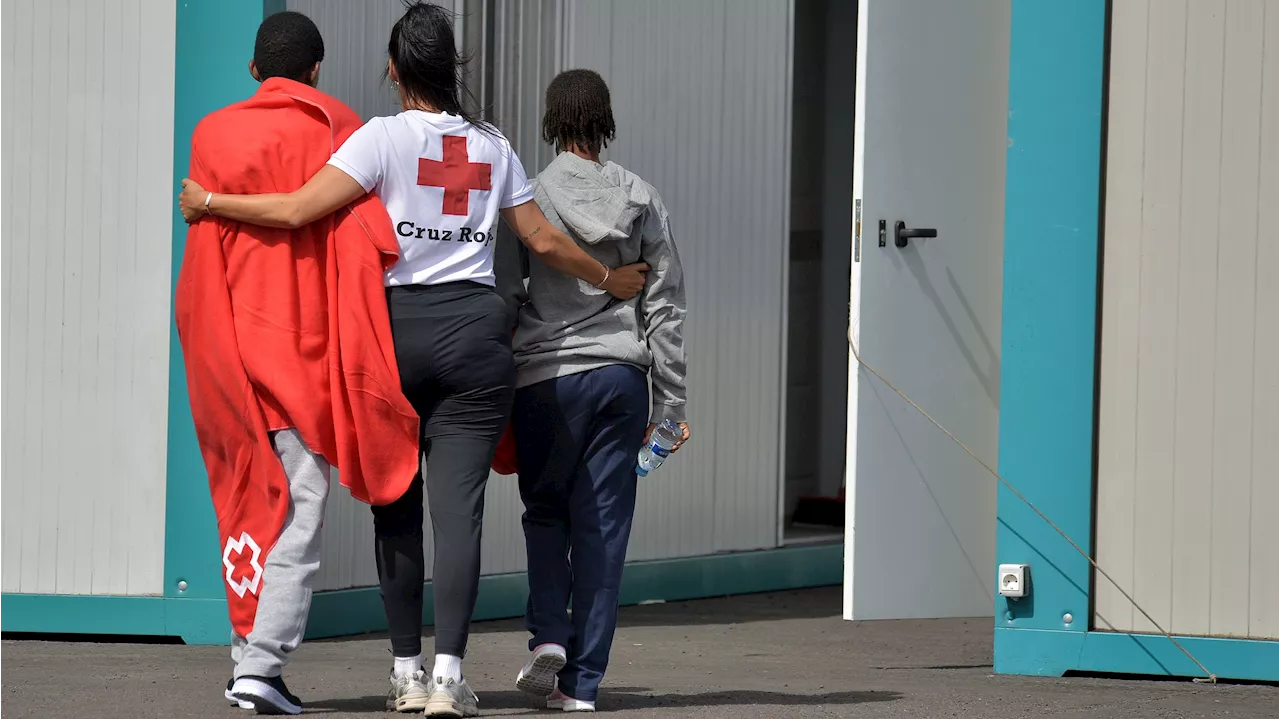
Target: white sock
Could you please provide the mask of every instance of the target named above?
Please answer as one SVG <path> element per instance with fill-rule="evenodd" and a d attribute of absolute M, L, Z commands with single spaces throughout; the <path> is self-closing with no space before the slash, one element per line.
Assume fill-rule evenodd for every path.
<path fill-rule="evenodd" d="M 452 679 L 456 681 L 462 681 L 462 658 L 457 656 L 442 654 L 436 654 L 434 670 L 432 676 L 435 678 L 443 680 Z"/>
<path fill-rule="evenodd" d="M 394 657 L 393 675 L 396 677 L 402 677 L 410 675 L 416 672 L 422 668 L 422 656 L 420 654 L 412 657 Z"/>

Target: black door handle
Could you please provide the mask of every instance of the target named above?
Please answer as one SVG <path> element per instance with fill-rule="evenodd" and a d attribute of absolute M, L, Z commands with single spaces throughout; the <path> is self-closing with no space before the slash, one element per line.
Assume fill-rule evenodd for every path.
<path fill-rule="evenodd" d="M 912 238 L 922 239 L 937 238 L 937 233 L 936 229 L 927 228 L 913 229 L 908 229 L 904 221 L 897 221 L 895 225 L 894 236 L 895 246 L 899 248 L 904 248 L 908 246 L 908 240 Z"/>

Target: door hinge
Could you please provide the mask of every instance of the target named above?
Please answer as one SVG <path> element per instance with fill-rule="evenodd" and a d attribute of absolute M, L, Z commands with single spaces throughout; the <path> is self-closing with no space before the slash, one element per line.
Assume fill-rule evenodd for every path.
<path fill-rule="evenodd" d="M 860 262 L 861 234 L 862 204 L 860 198 L 855 199 L 854 236 L 853 262 Z"/>

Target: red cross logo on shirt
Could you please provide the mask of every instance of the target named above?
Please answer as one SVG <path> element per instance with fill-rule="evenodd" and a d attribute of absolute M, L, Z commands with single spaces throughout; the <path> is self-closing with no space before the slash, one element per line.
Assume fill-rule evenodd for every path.
<path fill-rule="evenodd" d="M 488 163 L 474 163 L 469 160 L 465 135 L 449 135 L 443 137 L 443 160 L 419 159 L 417 185 L 441 187 L 444 191 L 442 214 L 465 216 L 469 214 L 469 194 L 471 190 L 487 191 L 491 190 L 492 165 Z"/>

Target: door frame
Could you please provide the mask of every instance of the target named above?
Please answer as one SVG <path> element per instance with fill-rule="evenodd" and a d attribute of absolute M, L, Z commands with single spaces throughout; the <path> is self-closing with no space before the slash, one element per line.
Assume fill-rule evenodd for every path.
<path fill-rule="evenodd" d="M 1004 270 L 999 471 L 1092 556 L 1095 502 L 1097 377 L 1110 4 L 1107 0 L 1040 1 L 1014 0 L 1012 10 Z M 1093 631 L 1094 574 L 1089 563 L 1003 485 L 997 499 L 997 563 L 1029 563 L 1032 567 L 1032 595 L 1019 601 L 996 597 L 994 657 L 996 673 L 1058 676 L 1073 671 L 1196 677 L 1204 673 L 1171 642 L 1161 635 Z M 1179 636 L 1179 641 L 1220 678 L 1278 681 L 1277 641 Z"/>

